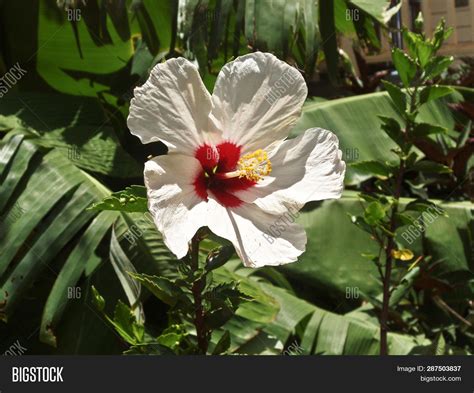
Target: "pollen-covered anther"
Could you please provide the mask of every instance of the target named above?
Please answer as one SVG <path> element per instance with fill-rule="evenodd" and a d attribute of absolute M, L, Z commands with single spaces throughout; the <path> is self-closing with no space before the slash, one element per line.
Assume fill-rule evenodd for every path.
<path fill-rule="evenodd" d="M 239 173 L 239 177 L 245 177 L 250 180 L 254 181 L 258 181 L 271 173 L 272 167 L 270 160 L 269 161 L 267 152 L 261 149 L 259 149 L 251 153 L 246 154 L 239 159 L 237 166 L 237 172 Z"/>

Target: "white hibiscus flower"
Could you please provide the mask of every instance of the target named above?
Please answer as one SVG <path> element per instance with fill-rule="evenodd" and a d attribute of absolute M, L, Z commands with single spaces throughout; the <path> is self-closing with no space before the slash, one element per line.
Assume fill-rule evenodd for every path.
<path fill-rule="evenodd" d="M 151 159 L 145 165 L 144 178 L 148 192 L 149 208 L 168 248 L 180 259 L 188 253 L 188 244 L 199 228 L 207 226 L 213 233 L 232 242 L 239 256 L 246 266 L 278 265 L 293 262 L 304 252 L 307 239 L 304 229 L 294 222 L 294 215 L 306 202 L 341 197 L 346 164 L 341 159 L 337 136 L 329 131 L 314 127 L 296 138 L 285 140 L 299 116 L 307 94 L 306 84 L 299 72 L 271 54 L 258 52 L 240 57 L 224 66 L 218 76 L 212 97 L 207 91 L 195 66 L 184 58 L 172 59 L 155 67 L 145 84 L 135 89 L 128 119 L 129 129 L 145 143 L 161 140 L 169 149 L 168 154 Z"/>

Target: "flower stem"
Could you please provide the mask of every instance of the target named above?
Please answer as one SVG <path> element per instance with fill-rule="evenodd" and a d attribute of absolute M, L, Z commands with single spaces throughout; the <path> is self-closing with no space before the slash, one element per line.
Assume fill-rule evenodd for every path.
<path fill-rule="evenodd" d="M 380 355 L 388 355 L 388 323 L 390 299 L 391 294 L 390 290 L 391 278 L 393 263 L 392 252 L 395 248 L 394 236 L 390 236 L 387 241 L 387 245 L 385 249 L 385 270 L 382 276 L 383 282 L 383 291 L 382 308 L 380 316 Z M 401 158 L 399 167 L 395 183 L 394 202 L 390 218 L 389 231 L 394 234 L 396 230 L 396 215 L 398 211 L 399 200 L 401 195 L 406 162 L 404 158 Z M 414 126 L 414 121 L 409 117 L 405 117 L 406 129 L 404 136 L 405 147 L 408 142 L 408 137 L 412 131 Z M 417 97 L 416 97 L 418 86 L 415 86 L 413 92 L 410 96 L 410 113 L 413 113 L 417 108 Z"/>
<path fill-rule="evenodd" d="M 194 316 L 193 320 L 196 330 L 199 353 L 200 354 L 206 355 L 209 343 L 209 336 L 208 331 L 205 325 L 204 316 L 204 311 L 202 303 L 202 290 L 204 286 L 205 275 L 194 282 L 191 289 L 194 302 Z M 200 235 L 196 233 L 191 242 L 191 267 L 195 273 L 199 268 L 199 253 Z"/>

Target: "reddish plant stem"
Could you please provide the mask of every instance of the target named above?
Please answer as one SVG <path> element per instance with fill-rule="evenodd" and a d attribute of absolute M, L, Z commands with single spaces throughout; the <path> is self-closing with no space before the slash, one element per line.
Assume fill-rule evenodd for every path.
<path fill-rule="evenodd" d="M 390 288 L 393 263 L 392 252 L 395 248 L 394 236 L 389 236 L 385 250 L 385 273 L 382 278 L 383 280 L 383 292 L 382 309 L 380 315 L 380 355 L 389 355 L 388 344 L 388 329 L 389 309 L 391 293 Z M 405 160 L 401 158 L 395 185 L 394 197 L 395 201 L 392 209 L 389 227 L 390 233 L 395 233 L 396 227 L 396 215 L 398 211 L 399 200 L 401 195 L 403 179 L 405 170 Z M 405 148 L 409 140 L 409 136 L 413 130 L 413 120 L 407 117 L 406 120 L 406 129 L 404 135 Z M 415 85 L 413 93 L 410 96 L 410 114 L 415 112 L 417 105 L 417 94 L 418 86 Z"/>
<path fill-rule="evenodd" d="M 202 303 L 202 296 L 201 294 L 203 286 L 203 279 L 201 278 L 194 282 L 191 289 L 194 302 L 194 311 L 195 315 L 193 320 L 196 330 L 199 353 L 205 355 L 207 352 L 209 342 L 207 329 L 205 325 L 204 315 L 204 311 Z M 193 271 L 197 271 L 199 267 L 199 247 L 200 239 L 198 234 L 196 234 L 191 241 L 191 266 Z"/>
<path fill-rule="evenodd" d="M 387 339 L 388 333 L 388 327 L 389 305 L 391 293 L 390 290 L 392 267 L 393 266 L 392 253 L 395 247 L 395 242 L 393 236 L 389 236 L 385 252 L 385 272 L 383 276 L 383 293 L 382 308 L 380 318 L 380 355 L 388 355 L 388 343 Z M 402 159 L 400 165 L 396 182 L 396 187 L 394 196 L 395 200 L 395 203 L 392 210 L 389 227 L 390 232 L 394 233 L 396 229 L 396 215 L 398 211 L 398 203 L 401 193 L 401 189 L 405 165 L 405 163 Z"/>

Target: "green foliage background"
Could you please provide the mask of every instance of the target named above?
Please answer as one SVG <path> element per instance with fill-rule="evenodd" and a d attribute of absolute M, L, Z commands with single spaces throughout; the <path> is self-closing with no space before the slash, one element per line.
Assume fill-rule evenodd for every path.
<path fill-rule="evenodd" d="M 152 223 L 134 208 L 103 211 L 87 208 L 129 185 L 142 185 L 142 167 L 148 156 L 165 153 L 163 144 L 142 145 L 127 130 L 125 121 L 134 86 L 143 82 L 153 64 L 178 55 L 197 61 L 204 81 L 211 91 L 220 67 L 234 57 L 257 49 L 270 51 L 302 70 L 311 92 L 294 135 L 316 126 L 335 131 L 348 164 L 390 158 L 395 144 L 382 130 L 379 115 L 400 119 L 386 92 L 326 100 L 318 97 L 318 78 L 340 84 L 344 74 L 337 39 L 342 33 L 374 51 L 381 46 L 377 35 L 397 9 L 388 9 L 386 1 L 314 1 L 190 0 L 183 9 L 173 0 L 87 1 L 87 5 L 70 0 L 60 7 L 55 1 L 0 0 L 0 74 L 4 74 L 17 63 L 28 72 L 0 101 L 0 215 L 0 317 L 0 353 L 18 339 L 32 353 L 81 354 L 115 354 L 128 350 L 133 337 L 123 338 L 130 321 L 123 321 L 123 308 L 114 308 L 117 303 L 132 307 L 137 321 L 146 322 L 146 334 L 162 334 L 166 324 L 167 302 L 155 297 L 143 286 L 137 285 L 126 272 L 157 274 L 173 280 L 177 274 L 175 257 L 168 252 Z M 307 205 L 297 220 L 305 226 L 308 236 L 307 250 L 297 263 L 280 268 L 246 269 L 235 259 L 213 273 L 214 281 L 223 284 L 234 278 L 254 300 L 243 303 L 232 318 L 211 337 L 213 349 L 226 330 L 230 333 L 230 352 L 252 354 L 279 354 L 296 344 L 300 354 L 378 354 L 377 298 L 381 291 L 375 268 L 362 254 L 376 251 L 374 241 L 350 222 L 348 215 L 362 214 L 357 192 L 371 186 L 374 176 L 355 165 L 347 170 L 347 190 L 340 200 Z M 472 353 L 472 327 L 453 315 L 452 310 L 474 324 L 472 305 L 474 288 L 473 205 L 468 200 L 465 185 L 474 162 L 470 156 L 459 174 L 417 178 L 405 189 L 404 205 L 426 196 L 437 199 L 448 214 L 427 227 L 411 248 L 429 261 L 410 282 L 408 299 L 393 308 L 394 325 L 389 338 L 391 354 L 428 353 Z M 444 154 L 458 146 L 456 127 L 470 120 L 448 106 L 473 99 L 473 90 L 461 89 L 423 107 L 420 120 L 447 128 Z M 94 287 L 105 300 L 105 311 L 121 324 L 123 335 L 112 329 L 94 303 Z M 346 19 L 347 11 L 357 9 L 362 16 L 357 22 Z M 395 274 L 397 281 L 407 273 L 407 263 L 400 263 Z M 67 20 L 70 10 L 80 10 L 80 20 Z M 80 288 L 80 296 L 71 296 L 71 288 Z M 157 348 L 147 348 L 148 353 L 161 353 Z"/>

